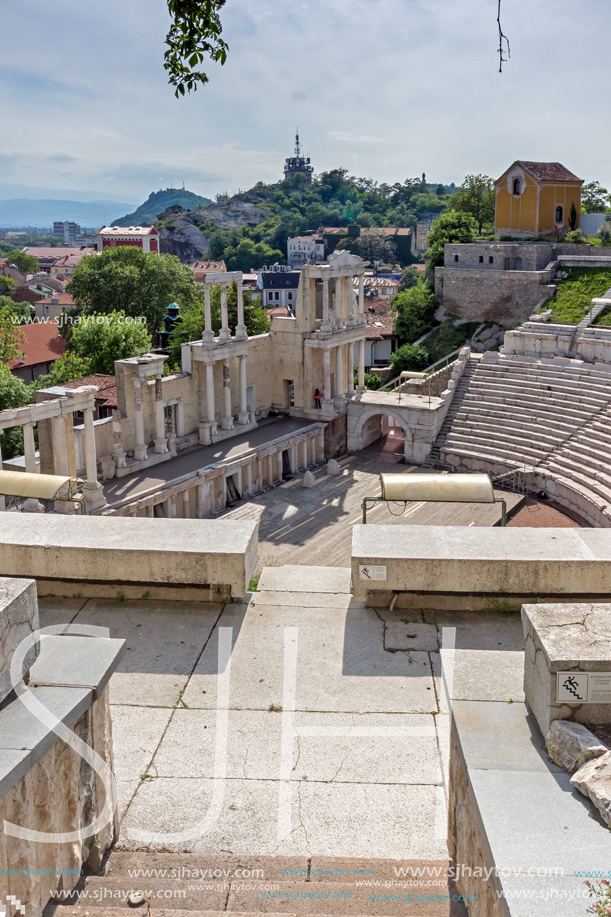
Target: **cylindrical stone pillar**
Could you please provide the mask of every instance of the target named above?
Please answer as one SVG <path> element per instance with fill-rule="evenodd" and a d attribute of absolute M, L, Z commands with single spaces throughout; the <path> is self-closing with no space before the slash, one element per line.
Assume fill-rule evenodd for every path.
<path fill-rule="evenodd" d="M 205 328 L 203 336 L 203 343 L 213 343 L 214 339 L 214 334 L 212 329 L 211 312 L 211 289 L 206 283 L 204 286 L 205 322 Z"/>
<path fill-rule="evenodd" d="M 146 460 L 147 456 L 147 446 L 145 441 L 143 412 L 142 403 L 142 380 L 138 377 L 134 379 L 134 417 L 136 442 L 134 450 L 134 458 L 138 461 Z"/>
<path fill-rule="evenodd" d="M 250 419 L 247 404 L 247 374 L 246 355 L 239 356 L 239 371 L 240 393 L 240 410 L 238 418 L 238 423 L 243 424 L 248 424 Z"/>

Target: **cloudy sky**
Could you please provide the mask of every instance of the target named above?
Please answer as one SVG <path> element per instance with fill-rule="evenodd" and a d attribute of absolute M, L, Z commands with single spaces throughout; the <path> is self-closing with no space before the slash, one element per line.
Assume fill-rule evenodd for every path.
<path fill-rule="evenodd" d="M 611 188 L 607 51 L 611 19 L 610 0 L 503 0 L 505 30 L 511 40 L 512 58 L 498 74 L 496 0 L 228 0 L 222 16 L 230 53 L 227 66 L 209 65 L 210 84 L 187 99 L 175 100 L 161 62 L 168 23 L 166 0 L 105 0 L 104 4 L 69 0 L 4 0 L 1 13 L 3 46 L 0 62 L 0 182 L 95 192 L 121 200 L 143 200 L 151 191 L 185 182 L 188 189 L 207 196 L 249 188 L 258 180 L 273 181 L 281 177 L 284 158 L 291 153 L 296 124 L 316 172 L 343 165 L 355 174 L 392 182 L 426 172 L 428 180 L 459 183 L 468 172 L 498 175 L 515 159 L 559 160 L 585 179 L 598 179 Z"/>

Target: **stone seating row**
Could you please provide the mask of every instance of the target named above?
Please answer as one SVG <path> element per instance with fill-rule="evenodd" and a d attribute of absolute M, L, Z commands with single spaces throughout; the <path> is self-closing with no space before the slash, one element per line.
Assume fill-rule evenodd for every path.
<path fill-rule="evenodd" d="M 573 392 L 583 389 L 606 393 L 608 397 L 611 396 L 611 376 L 597 376 L 593 374 L 589 376 L 581 374 L 559 374 L 530 373 L 526 374 L 510 372 L 503 370 L 495 374 L 483 369 L 475 377 L 479 383 L 494 384 L 535 385 L 541 387 L 550 386 L 555 389 Z"/>
<path fill-rule="evenodd" d="M 539 381 L 535 379 L 518 379 L 510 377 L 505 378 L 483 379 L 476 376 L 472 381 L 469 389 L 494 392 L 517 391 L 526 395 L 537 395 L 548 398 L 549 393 L 557 397 L 565 396 L 578 402 L 598 404 L 608 402 L 611 398 L 611 386 L 603 387 L 594 383 L 588 384 L 584 383 L 578 384 L 567 381 L 560 383 L 556 381 Z"/>
<path fill-rule="evenodd" d="M 532 433 L 536 427 L 538 437 L 543 437 L 544 441 L 548 439 L 556 444 L 562 441 L 568 436 L 575 433 L 576 423 L 566 423 L 556 420 L 555 412 L 543 410 L 539 405 L 529 410 L 519 411 L 506 411 L 487 408 L 485 423 L 493 424 L 498 429 L 498 425 L 509 424 L 520 429 L 528 430 Z M 474 406 L 470 406 L 468 410 L 460 410 L 455 416 L 456 422 L 480 425 L 483 421 Z M 541 424 L 547 424 L 544 428 L 545 433 L 540 434 Z"/>

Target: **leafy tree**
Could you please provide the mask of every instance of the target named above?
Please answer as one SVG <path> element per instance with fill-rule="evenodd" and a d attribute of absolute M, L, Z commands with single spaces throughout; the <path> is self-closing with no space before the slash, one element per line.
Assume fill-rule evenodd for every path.
<path fill-rule="evenodd" d="M 432 224 L 431 230 L 428 235 L 426 256 L 427 270 L 429 277 L 429 282 L 433 281 L 435 267 L 442 266 L 444 262 L 444 245 L 450 243 L 469 243 L 474 241 L 474 223 L 473 218 L 469 213 L 461 211 L 451 211 L 439 216 Z"/>
<path fill-rule="evenodd" d="M 420 279 L 420 275 L 417 269 L 412 265 L 403 269 L 400 280 L 400 291 L 405 291 L 417 285 Z"/>
<path fill-rule="evenodd" d="M 0 275 L 0 295 L 4 294 L 9 292 L 17 287 L 17 282 L 13 278 L 4 275 Z"/>
<path fill-rule="evenodd" d="M 6 365 L 19 356 L 21 352 L 21 347 L 25 342 L 25 337 L 19 328 L 19 320 L 8 306 L 0 306 L 0 363 Z M 11 300 L 9 300 L 11 307 L 15 305 Z"/>
<path fill-rule="evenodd" d="M 199 301 L 181 312 L 179 321 L 175 326 L 170 338 L 170 348 L 177 348 L 180 344 L 201 339 L 205 328 L 205 310 L 203 296 Z M 270 327 L 270 322 L 266 310 L 260 306 L 260 298 L 252 293 L 250 289 L 245 289 L 243 294 L 244 306 L 244 322 L 249 336 L 268 333 Z M 219 334 L 222 322 L 221 309 L 221 293 L 220 286 L 214 286 L 211 291 L 211 311 L 212 329 L 215 335 Z M 228 322 L 231 333 L 235 334 L 237 322 L 237 284 L 232 284 L 228 290 Z"/>
<path fill-rule="evenodd" d="M 79 356 L 75 352 L 67 351 L 64 355 L 55 361 L 49 374 L 41 376 L 32 383 L 31 387 L 34 391 L 62 384 L 80 379 L 92 373 L 90 360 Z M 112 371 L 114 374 L 114 366 Z"/>
<path fill-rule="evenodd" d="M 607 189 L 601 186 L 598 181 L 592 181 L 583 185 L 581 195 L 582 212 L 587 213 L 603 213 L 610 209 L 611 201 L 611 197 Z"/>
<path fill-rule="evenodd" d="M 36 273 L 39 269 L 39 263 L 37 258 L 25 252 L 20 251 L 16 251 L 10 254 L 9 261 L 23 274 Z"/>
<path fill-rule="evenodd" d="M 33 396 L 28 387 L 20 379 L 13 375 L 4 363 L 0 363 L 0 411 L 25 406 L 33 401 Z M 5 430 L 0 436 L 0 446 L 3 458 L 7 459 L 23 453 L 23 436 L 21 427 L 16 427 Z"/>
<path fill-rule="evenodd" d="M 243 239 L 236 248 L 228 247 L 223 251 L 223 259 L 226 263 L 227 269 L 231 271 L 240 271 L 247 273 L 254 269 L 283 260 L 284 256 L 282 251 L 278 249 L 273 249 L 265 243 L 256 243 L 250 239 Z"/>
<path fill-rule="evenodd" d="M 482 233 L 484 224 L 493 223 L 495 215 L 495 191 L 493 178 L 483 175 L 468 175 L 456 193 L 451 198 L 450 205 L 453 210 L 460 211 L 471 215 L 477 224 L 478 234 Z"/>
<path fill-rule="evenodd" d="M 113 311 L 105 314 L 90 314 L 82 316 L 77 325 L 73 327 L 68 343 L 69 351 L 82 360 L 89 360 L 88 372 L 114 375 L 114 361 L 139 356 L 151 350 L 152 346 L 151 338 L 145 324 L 134 320 L 122 311 Z"/>
<path fill-rule="evenodd" d="M 574 202 L 572 202 L 570 210 L 569 221 L 569 226 L 572 233 L 576 231 L 577 215 L 576 207 Z"/>
<path fill-rule="evenodd" d="M 411 344 L 405 344 L 397 349 L 391 357 L 391 364 L 394 376 L 398 376 L 401 372 L 408 371 L 422 371 L 430 364 L 430 358 L 428 350 L 423 346 Z"/>
<path fill-rule="evenodd" d="M 376 228 L 369 228 L 361 232 L 358 238 L 358 251 L 360 255 L 365 261 L 375 262 L 382 261 L 380 262 L 394 261 L 396 258 L 396 252 L 394 244 L 387 234 L 382 229 Z"/>
<path fill-rule="evenodd" d="M 86 257 L 79 262 L 67 287 L 79 308 L 90 313 L 104 313 L 121 312 L 133 318 L 144 317 L 153 336 L 159 328 L 168 306 L 173 301 L 184 307 L 196 302 L 198 295 L 198 289 L 192 270 L 173 255 L 146 253 L 136 247 L 118 247 L 105 249 L 101 254 Z"/>
<path fill-rule="evenodd" d="M 0 309 L 7 309 L 10 315 L 21 320 L 15 324 L 20 324 L 22 319 L 24 324 L 34 315 L 35 311 L 33 307 L 27 302 L 16 302 L 9 297 L 0 295 Z"/>
<path fill-rule="evenodd" d="M 397 295 L 393 302 L 393 308 L 397 311 L 394 323 L 397 334 L 401 343 L 411 343 L 423 334 L 432 323 L 434 312 L 437 305 L 437 301 L 426 282 L 420 281 L 415 286 Z"/>

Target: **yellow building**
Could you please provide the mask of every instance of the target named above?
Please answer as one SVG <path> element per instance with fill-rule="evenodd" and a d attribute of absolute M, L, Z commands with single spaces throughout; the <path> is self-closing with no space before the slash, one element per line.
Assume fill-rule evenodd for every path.
<path fill-rule="evenodd" d="M 571 207 L 574 203 L 576 215 L 575 229 L 579 227 L 581 204 L 581 187 L 584 182 L 558 162 L 543 162 L 515 161 L 495 183 L 496 199 L 495 231 L 497 235 L 526 236 L 539 236 L 562 235 L 570 230 Z"/>

